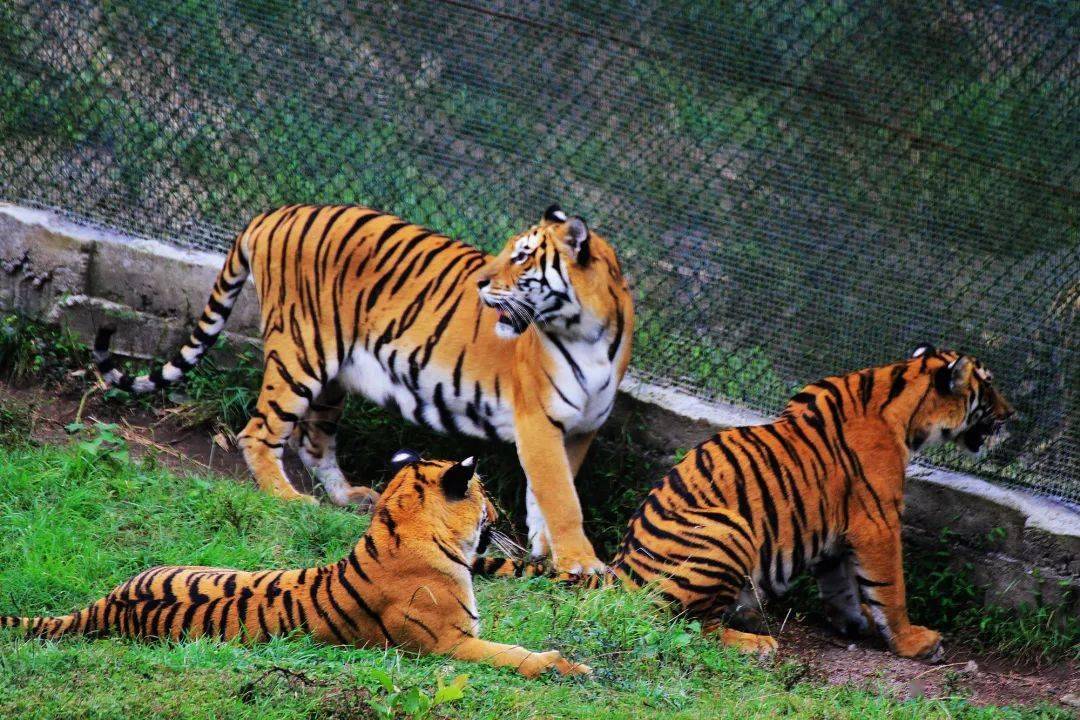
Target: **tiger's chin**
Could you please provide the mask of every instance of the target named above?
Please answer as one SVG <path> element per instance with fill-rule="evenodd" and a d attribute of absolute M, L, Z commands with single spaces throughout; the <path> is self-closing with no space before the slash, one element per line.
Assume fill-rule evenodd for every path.
<path fill-rule="evenodd" d="M 495 325 L 495 333 L 497 337 L 504 339 L 513 339 L 518 337 L 522 334 L 523 330 L 519 330 L 512 322 L 504 322 L 501 318 Z"/>
<path fill-rule="evenodd" d="M 513 339 L 518 337 L 525 332 L 530 323 L 515 314 L 511 314 L 501 310 L 500 309 L 498 319 L 495 325 L 495 332 L 498 337 L 505 339 Z"/>

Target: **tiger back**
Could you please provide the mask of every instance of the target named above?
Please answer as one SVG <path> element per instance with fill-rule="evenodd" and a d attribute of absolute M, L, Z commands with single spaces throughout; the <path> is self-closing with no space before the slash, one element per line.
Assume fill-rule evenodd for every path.
<path fill-rule="evenodd" d="M 136 575 L 87 608 L 61 617 L 0 616 L 0 627 L 25 627 L 31 635 L 51 639 L 74 633 L 93 635 L 115 634 L 143 638 L 193 639 L 204 636 L 257 642 L 294 632 L 308 632 L 320 641 L 337 645 L 398 646 L 415 652 L 447 654 L 455 658 L 509 666 L 531 678 L 550 668 L 564 674 L 589 673 L 589 667 L 564 660 L 558 651 L 534 652 L 518 646 L 488 642 L 479 638 L 480 621 L 473 592 L 470 565 L 492 536 L 495 511 L 475 474 L 476 462 L 425 461 L 411 451 L 399 451 L 392 460 L 397 472 L 374 509 L 371 526 L 346 557 L 330 565 L 292 570 L 245 571 L 191 566 L 159 566 Z"/>

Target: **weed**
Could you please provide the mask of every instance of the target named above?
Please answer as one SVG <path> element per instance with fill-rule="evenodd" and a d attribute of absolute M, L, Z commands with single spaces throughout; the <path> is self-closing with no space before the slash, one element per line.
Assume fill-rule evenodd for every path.
<path fill-rule="evenodd" d="M 224 345 L 222 351 L 204 358 L 187 376 L 181 392 L 174 393 L 169 399 L 176 402 L 175 414 L 180 421 L 190 427 L 209 425 L 219 429 L 226 429 L 234 433 L 240 431 L 248 421 L 258 395 L 262 376 L 262 361 L 259 353 L 249 346 L 233 345 Z M 220 361 L 220 357 L 230 357 L 233 361 L 227 364 Z"/>
<path fill-rule="evenodd" d="M 380 719 L 387 720 L 402 717 L 419 720 L 428 717 L 435 708 L 456 702 L 464 698 L 468 679 L 467 675 L 459 675 L 446 684 L 441 677 L 437 678 L 437 687 L 433 694 L 429 694 L 418 685 L 411 685 L 404 688 L 397 687 L 389 673 L 380 667 L 366 668 L 365 674 L 369 680 L 375 681 L 384 693 L 367 701 Z"/>
<path fill-rule="evenodd" d="M 17 314 L 0 314 L 0 380 L 15 383 L 19 383 L 32 379 L 36 381 L 58 381 L 71 369 L 85 367 L 89 360 L 88 348 L 68 332 L 27 318 Z"/>
<path fill-rule="evenodd" d="M 118 425 L 111 423 L 95 422 L 92 427 L 87 428 L 81 423 L 71 423 L 64 428 L 70 433 L 80 433 L 88 436 L 78 442 L 77 448 L 94 462 L 105 462 L 113 465 L 126 464 L 131 460 L 126 440 L 118 434 Z"/>
<path fill-rule="evenodd" d="M 899 701 L 858 688 L 817 686 L 795 666 L 772 669 L 723 648 L 697 626 L 659 610 L 649 593 L 627 593 L 614 588 L 579 591 L 540 577 L 526 581 L 480 580 L 475 587 L 486 638 L 537 648 L 557 648 L 595 667 L 595 677 L 527 680 L 510 671 L 433 656 L 417 657 L 398 649 L 333 647 L 299 636 L 253 645 L 208 640 L 158 643 L 72 637 L 51 643 L 26 640 L 21 632 L 0 632 L 0 716 L 131 718 L 462 717 L 513 719 L 541 716 L 576 718 L 728 718 L 794 716 L 849 718 L 924 717 L 1065 719 L 1064 711 L 976 708 L 959 699 Z M 27 614 L 67 612 L 83 606 L 138 571 L 157 564 L 195 564 L 248 569 L 307 566 L 335 561 L 356 541 L 369 519 L 336 509 L 278 502 L 253 488 L 210 476 L 181 477 L 159 468 L 102 462 L 99 454 L 76 447 L 0 448 L 0 611 Z M 252 520 L 241 528 L 227 519 L 235 512 Z"/>
<path fill-rule="evenodd" d="M 17 404 L 0 405 L 0 446 L 20 447 L 32 442 L 32 437 L 34 425 L 34 418 L 29 409 L 25 406 Z"/>
<path fill-rule="evenodd" d="M 1059 609 L 1039 604 L 1013 610 L 984 606 L 984 590 L 975 582 L 973 568 L 955 561 L 952 536 L 946 531 L 935 548 L 905 555 L 909 608 L 915 621 L 940 630 L 968 645 L 982 650 L 1043 661 L 1080 656 L 1080 619 L 1062 616 Z M 386 478 L 385 459 L 402 446 L 422 447 L 429 457 L 457 457 L 472 454 L 481 457 L 485 483 L 510 521 L 520 523 L 524 492 L 520 466 L 512 446 L 500 446 L 473 439 L 452 438 L 412 426 L 361 398 L 351 397 L 339 430 L 339 458 L 355 483 L 378 485 Z M 641 419 L 632 413 L 605 424 L 577 481 L 588 528 L 601 556 L 609 556 L 623 536 L 626 522 L 649 487 L 670 466 L 670 459 L 649 453 L 634 439 L 643 429 Z M 174 393 L 175 413 L 185 424 L 237 431 L 246 424 L 261 381 L 261 360 L 251 347 L 233 346 L 236 361 L 228 364 L 207 357 L 189 376 L 181 392 Z M 24 358 L 13 364 L 0 362 L 0 368 L 36 367 L 45 374 L 76 365 L 86 349 L 57 332 L 15 316 L 3 316 L 7 344 L 0 344 L 0 358 Z M 80 423 L 67 429 L 80 435 L 79 448 L 87 458 L 115 465 L 128 459 L 127 449 L 114 426 L 98 424 L 89 428 Z M 203 508 L 203 517 L 242 536 L 251 529 L 251 521 L 231 495 L 223 494 Z M 824 621 L 812 581 L 804 578 L 778 605 L 782 611 L 788 607 L 814 620 Z M 10 408 L 0 412 L 0 434 L 17 442 L 28 435 L 28 416 Z M 316 526 L 299 535 L 316 547 L 325 541 Z M 1008 534 L 1004 528 L 993 528 L 986 538 L 988 546 L 995 546 Z M 115 401 L 145 403 L 147 399 L 118 394 Z M 525 535 L 519 523 L 518 537 Z"/>

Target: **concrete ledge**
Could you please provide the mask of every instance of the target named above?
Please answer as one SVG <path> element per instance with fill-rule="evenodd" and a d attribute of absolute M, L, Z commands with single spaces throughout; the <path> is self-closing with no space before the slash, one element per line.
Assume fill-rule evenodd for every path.
<path fill-rule="evenodd" d="M 145 358 L 169 355 L 185 340 L 204 305 L 225 257 L 220 254 L 184 249 L 151 240 L 138 239 L 71 223 L 50 212 L 0 204 L 0 309 L 15 309 L 29 316 L 60 324 L 88 342 L 102 324 L 116 324 L 121 331 L 116 335 L 115 350 L 128 356 Z M 258 305 L 252 285 L 247 283 L 231 313 L 228 337 L 260 337 Z"/>
<path fill-rule="evenodd" d="M 223 260 L 223 255 L 188 250 L 71 224 L 48 212 L 0 204 L 0 310 L 13 310 L 66 327 L 86 341 L 106 322 L 118 325 L 117 351 L 137 358 L 170 355 L 183 341 L 201 310 Z M 912 547 L 940 545 L 941 534 L 948 531 L 958 564 L 970 562 L 990 601 L 1009 606 L 1040 600 L 1066 606 L 1066 612 L 1080 612 L 1080 512 L 1073 506 L 992 484 L 972 476 L 917 464 L 912 468 L 906 494 L 905 524 Z M 634 439 L 651 450 L 669 454 L 692 447 L 724 426 L 761 424 L 769 419 L 762 414 L 722 402 L 709 402 L 631 371 L 622 384 L 616 414 L 634 413 Z M 250 283 L 233 311 L 227 336 L 235 341 L 258 343 L 258 309 Z"/>

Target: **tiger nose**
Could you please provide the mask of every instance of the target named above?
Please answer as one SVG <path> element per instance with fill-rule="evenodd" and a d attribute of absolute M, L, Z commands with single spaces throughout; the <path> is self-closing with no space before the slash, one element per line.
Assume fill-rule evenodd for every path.
<path fill-rule="evenodd" d="M 482 290 L 491 284 L 491 280 L 482 278 L 477 281 L 477 285 L 478 289 Z"/>

